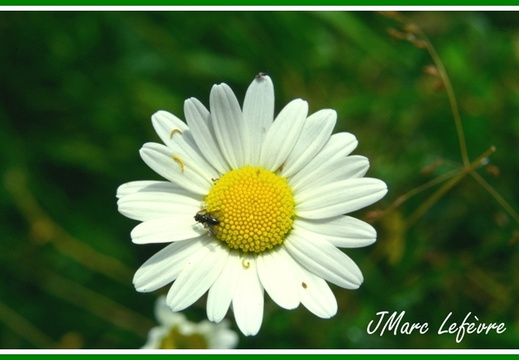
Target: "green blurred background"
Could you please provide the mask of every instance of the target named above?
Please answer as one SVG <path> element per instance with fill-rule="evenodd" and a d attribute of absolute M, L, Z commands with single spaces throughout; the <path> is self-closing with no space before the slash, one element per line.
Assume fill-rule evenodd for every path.
<path fill-rule="evenodd" d="M 148 331 L 155 323 L 153 308 L 156 297 L 168 288 L 149 294 L 136 293 L 131 282 L 135 269 L 162 246 L 131 244 L 130 231 L 137 223 L 117 213 L 115 190 L 123 182 L 160 178 L 139 159 L 138 151 L 144 142 L 158 141 L 149 117 L 160 108 L 183 118 L 183 100 L 194 96 L 207 105 L 211 85 L 226 81 L 241 100 L 254 76 L 262 70 L 274 79 L 277 112 L 291 99 L 301 97 L 309 102 L 311 112 L 327 107 L 336 109 L 340 117 L 335 130 L 355 133 L 360 143 L 355 153 L 368 156 L 372 164 L 368 175 L 385 180 L 390 190 L 384 200 L 354 215 L 372 221 L 379 233 L 378 242 L 367 248 L 346 250 L 362 269 L 366 280 L 357 292 L 332 287 L 339 303 L 338 315 L 329 320 L 318 319 L 302 307 L 288 312 L 267 299 L 262 329 L 256 337 L 240 338 L 239 348 L 517 348 L 519 341 L 519 278 L 518 223 L 477 181 L 467 175 L 412 224 L 409 219 L 439 186 L 418 193 L 396 209 L 391 206 L 402 195 L 460 166 L 461 159 L 457 135 L 446 94 L 423 69 L 433 63 L 426 51 L 389 35 L 388 28 L 401 29 L 401 24 L 379 13 L 351 12 L 0 12 L 0 206 L 2 217 L 0 224 L 0 348 L 138 348 L 143 345 Z M 518 169 L 519 119 L 519 14 L 512 12 L 414 12 L 405 14 L 428 35 L 446 67 L 457 96 L 471 161 L 493 145 L 498 149 L 478 172 L 515 210 L 519 209 Z M 366 327 L 378 311 L 406 311 L 405 322 L 429 322 L 429 333 L 422 335 L 367 335 Z M 502 334 L 468 335 L 458 344 L 454 335 L 439 335 L 435 332 L 449 312 L 458 323 L 471 311 L 483 322 L 505 322 L 507 330 Z M 184 312 L 191 321 L 205 319 L 205 298 Z"/>

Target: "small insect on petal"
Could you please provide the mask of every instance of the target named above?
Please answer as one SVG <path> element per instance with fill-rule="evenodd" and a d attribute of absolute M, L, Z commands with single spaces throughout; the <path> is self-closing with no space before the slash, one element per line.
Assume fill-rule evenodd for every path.
<path fill-rule="evenodd" d="M 195 221 L 196 221 L 204 225 L 205 228 L 209 230 L 211 234 L 216 235 L 216 233 L 214 227 L 215 226 L 220 224 L 220 221 L 212 214 L 207 211 L 208 210 L 203 209 L 196 213 L 194 217 Z"/>
<path fill-rule="evenodd" d="M 185 167 L 183 161 L 177 156 L 172 156 L 173 160 L 177 162 L 180 166 L 181 172 L 184 172 Z"/>
<path fill-rule="evenodd" d="M 175 129 L 177 128 L 173 129 L 170 133 L 170 139 L 173 138 L 173 137 L 175 133 L 182 134 L 182 131 L 179 129 Z"/>

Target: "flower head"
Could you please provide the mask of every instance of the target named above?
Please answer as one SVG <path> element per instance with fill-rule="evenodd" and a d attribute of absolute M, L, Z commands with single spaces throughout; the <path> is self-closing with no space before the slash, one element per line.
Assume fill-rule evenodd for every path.
<path fill-rule="evenodd" d="M 147 342 L 142 348 L 145 349 L 225 349 L 234 348 L 238 342 L 238 335 L 233 330 L 229 329 L 229 323 L 225 320 L 218 324 L 213 324 L 206 320 L 199 323 L 194 323 L 186 319 L 185 315 L 178 313 L 174 313 L 166 304 L 166 296 L 161 296 L 156 300 L 155 311 L 155 316 L 160 326 L 153 327 L 149 332 Z"/>
<path fill-rule="evenodd" d="M 340 248 L 368 246 L 376 240 L 376 231 L 369 224 L 344 214 L 360 209 L 381 199 L 388 192 L 385 183 L 377 179 L 363 177 L 369 168 L 368 158 L 350 154 L 358 144 L 355 136 L 349 133 L 331 134 L 336 121 L 336 112 L 327 108 L 308 116 L 308 104 L 299 98 L 288 103 L 274 119 L 274 93 L 272 81 L 267 75 L 255 77 L 249 87 L 242 107 L 227 84 L 215 85 L 211 90 L 209 111 L 195 98 L 186 100 L 184 110 L 187 124 L 168 112 L 160 111 L 152 116 L 152 124 L 164 144 L 146 143 L 140 151 L 142 160 L 168 181 L 140 181 L 124 184 L 118 188 L 119 211 L 128 217 L 141 221 L 131 232 L 133 243 L 170 243 L 140 267 L 134 277 L 134 286 L 141 292 L 153 291 L 173 282 L 165 301 L 174 312 L 184 310 L 207 292 L 207 315 L 210 321 L 221 322 L 231 306 L 238 326 L 245 335 L 255 335 L 259 330 L 263 319 L 264 291 L 280 306 L 286 309 L 295 309 L 301 302 L 309 311 L 322 318 L 333 317 L 337 311 L 337 302 L 327 282 L 349 289 L 357 289 L 363 280 L 360 269 Z"/>

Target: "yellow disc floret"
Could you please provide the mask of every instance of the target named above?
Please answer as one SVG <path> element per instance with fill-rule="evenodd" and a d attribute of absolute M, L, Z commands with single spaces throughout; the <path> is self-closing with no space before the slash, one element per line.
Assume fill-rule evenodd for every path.
<path fill-rule="evenodd" d="M 199 333 L 195 333 L 188 335 L 185 334 L 186 331 L 182 331 L 178 326 L 174 326 L 169 332 L 168 334 L 161 339 L 159 345 L 158 349 L 206 349 L 209 347 L 206 339 Z"/>
<path fill-rule="evenodd" d="M 227 172 L 213 186 L 206 199 L 207 212 L 215 216 L 220 223 L 212 228 L 217 238 L 227 243 L 230 248 L 239 249 L 245 252 L 254 252 L 258 253 L 271 248 L 283 242 L 292 227 L 294 215 L 294 198 L 286 179 L 262 168 L 256 167 L 245 167 Z"/>

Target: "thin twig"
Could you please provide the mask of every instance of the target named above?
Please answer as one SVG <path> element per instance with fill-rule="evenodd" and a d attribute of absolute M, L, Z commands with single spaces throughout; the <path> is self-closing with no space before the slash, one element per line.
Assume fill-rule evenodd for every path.
<path fill-rule="evenodd" d="M 511 217 L 519 224 L 519 216 L 510 204 L 490 185 L 475 171 L 471 171 L 470 173 L 479 184 L 489 192 L 492 197 L 498 202 Z"/>
<path fill-rule="evenodd" d="M 397 208 L 414 196 L 422 192 L 455 176 L 460 173 L 460 169 L 456 169 L 444 174 L 438 176 L 425 183 L 418 186 L 412 189 L 406 193 L 400 196 L 392 203 L 384 211 L 391 211 Z"/>
<path fill-rule="evenodd" d="M 465 177 L 466 173 L 462 171 L 455 177 L 445 184 L 428 198 L 408 217 L 406 223 L 408 228 L 413 224 L 422 216 L 442 197 Z"/>
<path fill-rule="evenodd" d="M 397 38 L 404 39 L 409 41 L 419 48 L 425 49 L 428 53 L 433 61 L 447 94 L 456 129 L 463 164 L 462 168 L 450 173 L 438 177 L 436 182 L 434 179 L 425 184 L 417 187 L 396 199 L 387 209 L 392 210 L 413 196 L 427 189 L 432 186 L 442 182 L 453 176 L 458 175 L 439 189 L 433 194 L 410 216 L 408 220 L 410 224 L 418 219 L 446 193 L 468 174 L 471 174 L 482 187 L 486 189 L 514 220 L 519 224 L 519 216 L 510 204 L 489 184 L 476 172 L 477 168 L 483 165 L 483 160 L 496 150 L 493 146 L 474 161 L 470 162 L 458 104 L 456 98 L 454 91 L 445 67 L 440 57 L 431 42 L 421 28 L 407 19 L 403 14 L 396 12 L 387 12 L 385 15 L 392 18 L 404 25 L 403 32 L 393 29 L 390 33 Z"/>
<path fill-rule="evenodd" d="M 446 90 L 456 128 L 461 155 L 464 166 L 468 166 L 470 162 L 468 155 L 467 147 L 461 118 L 455 94 L 448 75 L 444 65 L 436 50 L 428 38 L 426 34 L 422 31 L 420 27 L 416 26 L 418 32 L 425 44 L 425 48 L 431 57 L 440 75 Z"/>
<path fill-rule="evenodd" d="M 445 184 L 439 189 L 434 193 L 413 212 L 409 217 L 407 221 L 409 227 L 418 220 L 422 216 L 444 195 L 462 180 L 466 175 L 471 174 L 477 174 L 475 170 L 481 166 L 486 158 L 495 151 L 495 147 L 491 146 L 488 150 L 483 153 L 475 160 L 457 171 L 457 176 L 450 181 Z"/>

